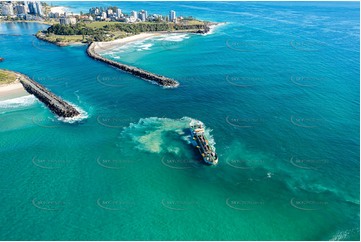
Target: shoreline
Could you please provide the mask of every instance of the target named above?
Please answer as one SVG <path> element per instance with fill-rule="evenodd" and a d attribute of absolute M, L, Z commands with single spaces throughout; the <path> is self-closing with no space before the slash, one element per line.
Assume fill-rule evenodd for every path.
<path fill-rule="evenodd" d="M 72 46 L 83 45 L 87 45 L 87 43 L 80 42 L 76 41 L 68 42 L 63 42 L 51 41 L 47 39 L 43 33 L 39 31 L 35 35 L 36 38 L 42 41 L 44 41 L 55 45 L 61 47 Z"/>
<path fill-rule="evenodd" d="M 108 59 L 100 55 L 95 47 L 102 48 L 96 45 L 100 42 L 92 42 L 88 47 L 86 51 L 89 57 L 94 59 L 105 63 L 109 65 L 131 74 L 142 79 L 155 83 L 166 88 L 175 88 L 179 86 L 179 84 L 176 80 L 144 70 L 137 67 L 132 66 L 128 65 Z M 121 39 L 115 40 L 117 42 L 114 42 L 107 45 L 114 49 L 114 45 L 129 43 L 133 41 L 138 40 L 145 39 L 154 36 L 154 34 L 148 33 L 144 33 L 132 36 Z"/>
<path fill-rule="evenodd" d="M 168 31 L 145 32 L 134 35 L 131 35 L 124 38 L 112 40 L 113 41 L 93 42 L 89 43 L 86 52 L 88 56 L 96 60 L 101 61 L 109 65 L 117 68 L 121 70 L 129 73 L 144 80 L 149 81 L 164 87 L 169 88 L 175 88 L 179 86 L 179 82 L 171 78 L 165 77 L 165 76 L 153 73 L 134 66 L 127 65 L 122 63 L 111 60 L 100 55 L 102 52 L 133 42 L 150 38 L 157 36 L 171 34 L 200 34 L 205 35 L 208 33 L 212 33 L 214 28 L 220 23 L 211 23 L 202 30 L 190 30 Z M 83 44 L 85 43 L 73 42 L 62 42 L 52 41 L 48 40 L 43 32 L 38 32 L 35 36 L 39 39 L 60 46 L 66 46 L 79 44 Z"/>
<path fill-rule="evenodd" d="M 130 37 L 136 36 L 147 35 L 154 36 L 152 35 L 171 34 L 181 33 L 186 34 L 198 34 L 205 35 L 213 33 L 214 28 L 223 23 L 211 22 L 204 23 L 203 29 L 191 29 L 169 30 L 165 30 L 150 32 L 142 32 L 136 35 L 129 33 L 131 35 L 119 39 L 119 37 L 104 41 L 100 41 L 103 45 L 107 45 L 107 43 L 113 43 L 122 42 Z M 35 35 L 38 39 L 57 45 L 62 47 L 67 46 L 79 44 L 91 44 L 93 40 L 84 41 L 84 35 L 82 40 L 77 39 L 75 40 L 63 40 L 67 36 L 78 36 L 76 35 L 57 35 L 53 34 L 50 36 L 54 36 L 62 40 L 57 40 L 52 37 L 51 39 L 44 29 L 36 33 Z M 92 37 L 92 35 L 89 36 Z M 134 37 L 137 38 L 139 37 Z M 129 40 L 132 41 L 134 40 Z"/>
<path fill-rule="evenodd" d="M 170 34 L 200 34 L 193 31 L 158 31 L 156 32 L 144 32 L 139 34 L 126 37 L 121 39 L 117 39 L 112 41 L 98 42 L 94 42 L 89 44 L 86 53 L 87 51 L 88 56 L 96 60 L 101 61 L 131 74 L 142 79 L 146 80 L 167 88 L 177 88 L 180 84 L 176 80 L 160 75 L 153 73 L 147 71 L 134 66 L 132 66 L 115 61 L 102 56 L 102 53 L 127 44 L 138 41 L 141 41 L 158 36 Z M 218 25 L 219 24 L 214 24 L 214 27 Z M 207 32 L 202 34 L 206 35 L 209 30 Z"/>
<path fill-rule="evenodd" d="M 166 31 L 148 32 L 144 32 L 139 34 L 133 35 L 123 38 L 110 41 L 96 42 L 92 42 L 95 43 L 94 51 L 98 52 L 107 51 L 119 46 L 120 45 L 124 45 L 133 42 L 141 40 L 145 40 L 152 37 L 164 35 L 169 34 L 197 34 L 206 35 L 213 34 L 215 29 L 218 27 L 226 24 L 226 22 L 223 22 L 219 23 L 213 23 L 209 26 L 209 30 L 207 32 L 203 33 L 196 33 L 198 32 L 183 30 L 185 31 Z"/>
<path fill-rule="evenodd" d="M 211 28 L 206 32 L 198 32 L 193 30 L 189 30 L 167 31 L 147 32 L 143 32 L 135 35 L 130 35 L 126 37 L 109 41 L 90 42 L 72 41 L 65 41 L 67 42 L 61 41 L 57 41 L 49 40 L 42 31 L 37 32 L 34 36 L 40 40 L 62 47 L 77 45 L 83 45 L 95 43 L 101 43 L 99 44 L 106 46 L 104 45 L 126 44 L 135 41 L 152 37 L 167 34 L 199 34 L 204 35 L 211 34 L 212 28 Z M 217 24 L 213 25 L 216 26 Z"/>
<path fill-rule="evenodd" d="M 14 72 L 2 69 L 0 69 L 2 71 L 8 72 L 16 75 L 16 79 L 13 82 L 5 84 L 0 84 L 0 101 L 2 101 L 17 98 L 29 95 L 29 93 L 28 93 L 20 82 L 20 75 Z"/>
<path fill-rule="evenodd" d="M 52 112 L 57 115 L 61 118 L 76 118 L 81 116 L 81 112 L 76 109 L 75 107 L 56 95 L 40 84 L 36 82 L 27 76 L 21 73 L 15 71 L 11 71 L 3 69 L 0 69 L 3 73 L 1 74 L 7 74 L 16 77 L 15 81 L 1 85 L 0 86 L 0 93 L 3 92 L 8 96 L 13 92 L 11 91 L 25 93 L 19 97 L 33 95 L 40 101 L 46 105 L 50 110 Z M 18 97 L 10 97 L 2 101 L 13 99 Z M 5 97 L 5 95 L 1 95 L 1 97 Z"/>
<path fill-rule="evenodd" d="M 26 96 L 30 95 L 30 94 L 26 92 L 26 91 L 20 82 L 16 82 L 18 83 L 13 83 L 6 85 L 1 85 L 0 88 L 0 101 L 8 100 L 12 99 Z"/>
<path fill-rule="evenodd" d="M 146 33 L 141 33 L 136 35 L 132 35 L 124 38 L 118 39 L 112 41 L 100 42 L 93 42 L 94 44 L 94 51 L 98 54 L 103 51 L 107 51 L 120 46 L 121 45 L 123 45 L 137 41 L 144 40 L 148 39 L 153 37 L 162 35 L 167 33 L 157 32 L 144 32 Z"/>

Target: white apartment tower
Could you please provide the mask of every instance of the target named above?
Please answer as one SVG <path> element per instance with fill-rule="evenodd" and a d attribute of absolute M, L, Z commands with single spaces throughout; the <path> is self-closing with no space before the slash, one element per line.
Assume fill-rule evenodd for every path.
<path fill-rule="evenodd" d="M 116 13 L 117 17 L 121 17 L 122 16 L 122 12 L 121 9 L 117 9 Z"/>

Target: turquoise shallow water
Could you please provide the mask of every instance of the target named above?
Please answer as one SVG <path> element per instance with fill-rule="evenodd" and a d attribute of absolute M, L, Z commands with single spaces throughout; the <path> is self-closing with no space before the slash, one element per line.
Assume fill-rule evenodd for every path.
<path fill-rule="evenodd" d="M 0 24 L 0 56 L 5 58 L 0 67 L 23 72 L 86 112 L 88 118 L 73 124 L 61 122 L 32 96 L 0 103 L 1 205 L 0 224 L 1 239 L 6 240 L 299 240 L 359 240 L 359 8 L 357 3 L 170 3 L 148 2 L 144 3 L 112 3 L 127 11 L 141 9 L 166 14 L 172 8 L 180 14 L 196 16 L 203 19 L 228 23 L 216 28 L 213 33 L 205 36 L 189 35 L 161 36 L 102 53 L 105 56 L 177 79 L 182 85 L 176 89 L 165 89 L 129 75 L 86 57 L 84 45 L 61 48 L 37 40 L 32 34 L 47 27 L 40 24 L 12 23 Z M 220 157 L 218 167 L 200 165 L 198 153 L 189 145 L 187 126 L 191 118 L 203 121 Z M 85 11 L 96 3 L 54 3 L 67 6 L 76 11 Z M 106 7 L 110 3 L 97 3 Z"/>

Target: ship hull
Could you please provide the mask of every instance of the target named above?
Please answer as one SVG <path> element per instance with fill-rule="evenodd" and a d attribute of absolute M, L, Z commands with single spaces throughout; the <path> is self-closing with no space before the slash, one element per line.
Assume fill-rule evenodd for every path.
<path fill-rule="evenodd" d="M 190 132 L 191 130 L 191 135 L 193 142 L 192 141 L 193 144 L 197 149 L 202 157 L 202 161 L 207 164 L 210 165 L 215 165 L 218 163 L 218 159 L 217 155 L 213 156 L 210 155 L 210 151 L 211 151 L 209 147 L 208 142 L 205 138 L 203 134 L 200 134 L 198 133 L 193 129 L 191 127 Z M 206 145 L 208 148 L 207 150 L 205 147 Z"/>

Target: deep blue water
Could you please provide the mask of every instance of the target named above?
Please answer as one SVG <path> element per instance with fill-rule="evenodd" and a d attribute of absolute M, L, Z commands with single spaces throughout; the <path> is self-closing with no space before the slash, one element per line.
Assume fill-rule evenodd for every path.
<path fill-rule="evenodd" d="M 182 84 L 176 89 L 163 89 L 86 57 L 85 46 L 59 47 L 37 40 L 33 34 L 47 26 L 33 23 L 0 23 L 0 56 L 5 58 L 0 67 L 22 72 L 43 84 L 54 92 L 87 112 L 87 119 L 73 124 L 61 122 L 40 103 L 23 98 L 19 105 L 0 102 L 0 147 L 2 176 L 0 185 L 2 209 L 0 213 L 1 239 L 12 240 L 208 240 L 359 240 L 359 74 L 359 21 L 359 5 L 355 2 L 243 2 L 136 2 L 57 2 L 52 5 L 68 7 L 75 12 L 87 11 L 90 7 L 116 5 L 126 12 L 143 9 L 151 13 L 167 14 L 172 8 L 179 15 L 191 15 L 200 19 L 227 23 L 216 28 L 212 34 L 161 36 L 104 52 L 104 56 L 174 78 Z M 191 118 L 203 121 L 220 157 L 218 167 L 201 166 L 197 153 L 188 143 L 187 124 Z"/>

